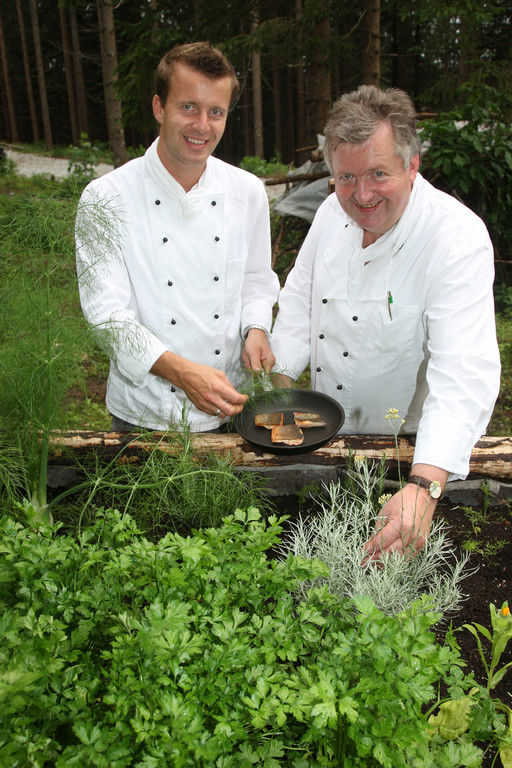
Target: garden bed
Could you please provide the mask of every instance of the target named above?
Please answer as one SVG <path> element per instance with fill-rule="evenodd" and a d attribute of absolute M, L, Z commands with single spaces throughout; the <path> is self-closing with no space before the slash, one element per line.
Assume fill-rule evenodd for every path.
<path fill-rule="evenodd" d="M 469 631 L 462 628 L 465 624 L 477 623 L 491 630 L 489 605 L 494 604 L 498 609 L 507 600 L 512 606 L 512 524 L 511 501 L 482 494 L 480 500 L 471 507 L 444 499 L 438 505 L 435 515 L 443 518 L 449 527 L 449 537 L 458 552 L 471 551 L 469 567 L 472 571 L 463 582 L 463 590 L 467 597 L 459 610 L 444 623 L 436 628 L 436 637 L 442 642 L 450 626 L 461 629 L 455 633 L 462 657 L 468 664 L 466 672 L 473 671 L 476 679 L 481 685 L 486 683 L 485 672 L 479 654 L 475 638 Z M 304 514 L 314 513 L 316 505 L 312 500 L 302 499 L 296 495 L 280 496 L 276 502 L 280 513 L 289 515 L 292 523 L 300 512 Z M 512 706 L 512 670 L 503 679 L 493 691 L 507 706 Z M 490 752 L 484 756 L 483 768 L 499 768 L 501 764 L 499 759 L 493 764 L 495 754 Z M 503 664 L 512 662 L 512 648 L 509 644 L 501 659 Z"/>

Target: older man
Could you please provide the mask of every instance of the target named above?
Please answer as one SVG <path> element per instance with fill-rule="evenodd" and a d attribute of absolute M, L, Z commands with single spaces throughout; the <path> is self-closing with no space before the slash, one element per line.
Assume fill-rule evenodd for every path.
<path fill-rule="evenodd" d="M 276 369 L 295 378 L 310 362 L 312 388 L 336 397 L 347 413 L 343 433 L 386 434 L 400 426 L 388 409 L 396 409 L 403 420 L 402 433 L 416 435 L 414 461 L 408 483 L 383 506 L 381 530 L 366 546 L 368 556 L 378 558 L 382 551 L 403 551 L 422 547 L 429 530 L 435 506 L 449 476 L 463 478 L 468 473 L 471 450 L 487 426 L 499 388 L 500 365 L 495 328 L 492 286 L 494 273 L 493 249 L 483 222 L 458 200 L 435 189 L 419 173 L 420 151 L 414 106 L 406 93 L 366 86 L 342 96 L 334 105 L 325 130 L 325 156 L 334 177 L 335 191 L 321 206 L 281 295 L 271 344 L 277 361 Z"/>
<path fill-rule="evenodd" d="M 156 70 L 153 112 L 161 133 L 144 155 L 89 184 L 80 201 L 76 230 L 78 273 L 82 307 L 89 323 L 95 327 L 111 359 L 106 401 L 113 418 L 112 429 L 130 430 L 136 427 L 162 430 L 181 424 L 184 415 L 192 431 L 215 430 L 229 417 L 241 411 L 248 396 L 239 391 L 242 383 L 242 360 L 247 368 L 271 370 L 274 360 L 268 341 L 279 281 L 270 266 L 270 234 L 268 200 L 261 180 L 212 156 L 224 132 L 229 110 L 239 89 L 235 71 L 223 54 L 208 43 L 193 43 L 175 47 L 162 58 Z"/>

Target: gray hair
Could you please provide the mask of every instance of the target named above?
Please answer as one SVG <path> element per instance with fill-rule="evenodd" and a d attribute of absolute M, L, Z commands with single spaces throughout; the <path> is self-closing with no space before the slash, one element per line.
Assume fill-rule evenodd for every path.
<path fill-rule="evenodd" d="M 324 130 L 325 136 L 324 157 L 332 172 L 332 155 L 340 143 L 358 144 L 369 140 L 382 122 L 389 122 L 393 134 L 397 155 L 403 160 L 404 168 L 408 168 L 415 155 L 419 153 L 421 147 L 416 128 L 417 115 L 412 100 L 403 90 L 392 88 L 383 90 L 371 85 L 362 85 L 357 90 L 344 94 L 334 103 Z"/>

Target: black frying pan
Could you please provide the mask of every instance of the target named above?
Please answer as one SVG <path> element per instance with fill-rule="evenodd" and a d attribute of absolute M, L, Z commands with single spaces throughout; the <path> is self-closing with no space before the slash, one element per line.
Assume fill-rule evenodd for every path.
<path fill-rule="evenodd" d="M 250 444 L 256 448 L 275 455 L 294 455 L 313 451 L 325 445 L 341 428 L 344 422 L 344 411 L 340 404 L 329 396 L 319 392 L 296 389 L 284 389 L 258 395 L 250 400 L 242 412 L 234 417 L 233 424 L 236 431 Z M 304 440 L 300 446 L 290 446 L 283 444 L 271 442 L 271 430 L 255 426 L 254 419 L 257 414 L 281 411 L 285 414 L 285 422 L 291 418 L 294 410 L 298 411 L 318 413 L 326 423 L 326 427 L 303 428 Z"/>

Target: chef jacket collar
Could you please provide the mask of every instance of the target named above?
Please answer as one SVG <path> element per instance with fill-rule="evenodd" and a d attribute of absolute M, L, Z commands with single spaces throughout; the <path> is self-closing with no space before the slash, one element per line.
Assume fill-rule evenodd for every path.
<path fill-rule="evenodd" d="M 413 231 L 417 220 L 418 208 L 423 196 L 424 182 L 419 172 L 414 182 L 407 205 L 402 215 L 392 228 L 381 236 L 372 244 L 362 249 L 363 230 L 349 218 L 352 244 L 363 252 L 366 263 L 382 256 L 391 254 L 394 258 L 400 251 Z"/>
<path fill-rule="evenodd" d="M 150 174 L 163 190 L 173 198 L 178 203 L 177 208 L 178 215 L 184 220 L 198 216 L 202 209 L 205 190 L 211 173 L 208 160 L 204 171 L 197 183 L 188 193 L 183 188 L 169 172 L 164 166 L 159 157 L 157 151 L 158 143 L 160 139 L 159 136 L 151 145 L 146 152 L 146 158 Z"/>

